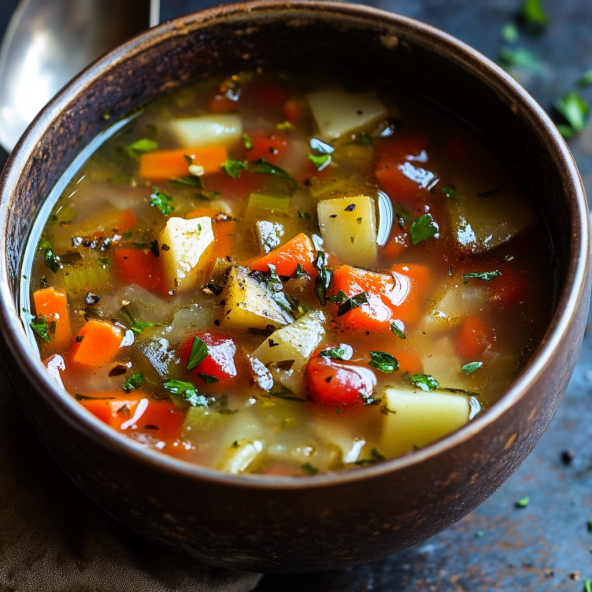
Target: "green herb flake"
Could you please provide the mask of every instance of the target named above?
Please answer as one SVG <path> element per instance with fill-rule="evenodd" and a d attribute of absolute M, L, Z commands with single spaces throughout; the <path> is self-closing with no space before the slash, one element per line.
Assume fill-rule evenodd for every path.
<path fill-rule="evenodd" d="M 345 350 L 339 347 L 334 348 L 321 351 L 319 355 L 322 357 L 339 360 L 344 360 L 344 357 L 346 354 Z"/>
<path fill-rule="evenodd" d="M 47 248 L 45 253 L 44 262 L 47 267 L 55 273 L 57 273 L 60 268 L 59 259 L 55 254 L 51 248 Z"/>
<path fill-rule="evenodd" d="M 589 69 L 581 76 L 578 82 L 579 85 L 582 86 L 586 87 L 588 86 L 592 86 L 592 69 Z"/>
<path fill-rule="evenodd" d="M 396 218 L 401 229 L 404 230 L 406 223 L 411 223 L 412 219 L 412 213 L 406 208 L 401 204 L 396 201 L 393 205 L 393 210 Z"/>
<path fill-rule="evenodd" d="M 417 374 L 410 377 L 411 382 L 421 389 L 425 391 L 430 391 L 436 389 L 439 385 L 435 378 L 430 375 L 422 374 Z"/>
<path fill-rule="evenodd" d="M 567 121 L 574 133 L 582 131 L 586 124 L 586 120 L 590 110 L 589 104 L 583 99 L 579 93 L 575 91 L 570 91 L 554 102 L 554 107 Z"/>
<path fill-rule="evenodd" d="M 215 376 L 204 373 L 198 373 L 198 375 L 205 383 L 209 385 L 214 383 L 219 382 L 219 379 Z"/>
<path fill-rule="evenodd" d="M 496 270 L 495 271 L 483 272 L 473 272 L 465 274 L 461 277 L 465 278 L 480 279 L 480 280 L 491 281 L 496 278 L 502 275 L 500 271 Z"/>
<path fill-rule="evenodd" d="M 482 538 L 484 535 L 483 531 L 478 531 L 475 533 L 475 537 L 478 538 Z"/>
<path fill-rule="evenodd" d="M 400 320 L 397 319 L 389 325 L 392 331 L 395 335 L 401 339 L 406 339 L 405 331 L 405 327 L 404 323 Z"/>
<path fill-rule="evenodd" d="M 41 242 L 40 242 L 37 249 L 39 251 L 46 249 L 50 249 L 51 248 L 51 244 L 49 241 L 45 240 Z"/>
<path fill-rule="evenodd" d="M 519 32 L 517 26 L 513 23 L 506 23 L 501 30 L 501 37 L 505 42 L 511 43 L 517 41 L 519 37 Z"/>
<path fill-rule="evenodd" d="M 232 178 L 236 179 L 240 177 L 241 170 L 247 170 L 248 166 L 247 161 L 242 161 L 230 159 L 227 159 L 226 162 L 221 165 L 221 169 L 228 174 Z"/>
<path fill-rule="evenodd" d="M 356 308 L 368 303 L 368 298 L 366 292 L 362 292 L 354 297 L 346 299 L 342 304 L 340 304 L 337 312 L 337 316 L 341 316 Z"/>
<path fill-rule="evenodd" d="M 456 198 L 457 194 L 457 191 L 454 185 L 447 185 L 442 187 L 441 191 L 447 198 L 452 199 Z"/>
<path fill-rule="evenodd" d="M 198 394 L 196 387 L 192 383 L 177 380 L 173 380 L 164 383 L 165 388 L 174 394 L 180 394 L 184 395 L 185 400 L 193 406 L 200 407 L 208 407 L 209 403 L 206 397 Z"/>
<path fill-rule="evenodd" d="M 159 146 L 158 143 L 152 140 L 144 138 L 137 141 L 125 147 L 125 151 L 130 158 L 134 159 L 138 158 L 140 153 L 144 153 L 151 152 L 157 150 Z"/>
<path fill-rule="evenodd" d="M 438 233 L 439 228 L 430 214 L 423 214 L 414 221 L 411 225 L 409 231 L 413 245 L 414 245 L 433 236 Z"/>
<path fill-rule="evenodd" d="M 162 192 L 156 187 L 153 187 L 154 192 L 151 196 L 151 200 L 150 205 L 157 208 L 164 216 L 169 216 L 173 211 L 175 209 L 168 204 L 173 201 L 172 197 Z"/>
<path fill-rule="evenodd" d="M 588 521 L 587 522 L 587 529 L 589 533 L 592 533 L 592 520 Z"/>
<path fill-rule="evenodd" d="M 123 389 L 126 393 L 128 393 L 135 389 L 139 388 L 142 383 L 144 379 L 144 375 L 142 373 L 133 374 L 129 379 L 124 382 Z"/>
<path fill-rule="evenodd" d="M 188 155 L 185 155 L 183 156 L 189 168 L 194 162 L 194 158 L 193 157 Z"/>
<path fill-rule="evenodd" d="M 110 259 L 108 258 L 99 258 L 96 260 L 98 264 L 104 265 L 110 265 Z"/>
<path fill-rule="evenodd" d="M 518 508 L 525 508 L 529 505 L 529 501 L 530 501 L 528 496 L 525 496 L 520 499 L 516 501 L 515 506 Z"/>
<path fill-rule="evenodd" d="M 332 159 L 330 154 L 321 154 L 319 155 L 307 154 L 307 156 L 313 164 L 314 164 L 318 171 L 322 171 L 330 164 Z"/>
<path fill-rule="evenodd" d="M 203 189 L 203 183 L 200 177 L 191 175 L 181 178 L 172 178 L 170 182 L 170 186 L 175 186 L 179 185 L 186 186 L 198 189 Z"/>
<path fill-rule="evenodd" d="M 391 375 L 394 371 L 398 370 L 399 365 L 398 361 L 395 357 L 388 353 L 380 351 L 370 351 L 369 354 L 371 359 L 369 365 L 380 370 L 385 373 Z"/>
<path fill-rule="evenodd" d="M 24 314 L 26 321 L 34 332 L 35 332 L 43 339 L 48 342 L 50 341 L 49 326 L 48 328 L 46 316 L 36 317 L 24 308 L 21 310 Z"/>
<path fill-rule="evenodd" d="M 584 582 L 584 592 L 592 592 L 592 580 L 585 579 Z M 592 548 L 590 550 L 592 553 Z"/>
<path fill-rule="evenodd" d="M 311 216 L 309 213 L 298 210 L 298 216 L 301 218 L 306 219 L 304 220 L 309 221 L 311 220 Z"/>
<path fill-rule="evenodd" d="M 245 147 L 245 149 L 249 151 L 253 149 L 253 144 L 252 140 L 247 134 L 243 134 L 242 137 L 243 142 Z"/>
<path fill-rule="evenodd" d="M 375 464 L 377 463 L 386 461 L 386 457 L 377 449 L 373 448 L 370 453 L 370 459 L 360 459 L 353 464 L 360 466 L 371 464 Z"/>
<path fill-rule="evenodd" d="M 526 23 L 538 25 L 547 25 L 549 18 L 542 5 L 542 0 L 525 0 L 522 12 L 523 17 Z"/>
<path fill-rule="evenodd" d="M 368 134 L 364 132 L 361 132 L 359 136 L 359 143 L 364 146 L 368 147 L 372 147 L 373 146 L 373 142 L 372 137 Z"/>
<path fill-rule="evenodd" d="M 507 69 L 513 67 L 531 71 L 539 74 L 542 70 L 541 62 L 539 58 L 535 53 L 523 48 L 512 49 L 507 47 L 500 48 L 499 57 L 499 61 L 501 66 Z"/>
<path fill-rule="evenodd" d="M 323 251 L 318 251 L 317 256 L 313 264 L 318 273 L 318 275 L 315 281 L 315 287 L 314 291 L 321 305 L 325 307 L 327 300 L 326 293 L 334 273 L 325 266 L 326 256 Z"/>
<path fill-rule="evenodd" d="M 205 360 L 208 355 L 208 349 L 206 344 L 197 335 L 193 341 L 186 369 L 190 371 L 194 369 Z"/>
<path fill-rule="evenodd" d="M 265 157 L 260 159 L 253 162 L 253 164 L 257 166 L 250 171 L 254 173 L 271 174 L 292 181 L 293 177 L 286 171 L 272 164 L 265 161 Z"/>
<path fill-rule="evenodd" d="M 475 362 L 468 363 L 462 366 L 462 370 L 468 375 L 472 374 L 474 372 L 483 366 L 483 363 L 479 361 Z"/>
<path fill-rule="evenodd" d="M 319 471 L 319 469 L 315 467 L 311 464 L 310 463 L 306 463 L 301 466 L 302 470 L 309 475 L 316 475 Z"/>
<path fill-rule="evenodd" d="M 140 321 L 134 320 L 134 321 L 130 327 L 131 330 L 136 334 L 140 334 L 145 330 L 155 325 L 155 323 L 146 321 Z"/>

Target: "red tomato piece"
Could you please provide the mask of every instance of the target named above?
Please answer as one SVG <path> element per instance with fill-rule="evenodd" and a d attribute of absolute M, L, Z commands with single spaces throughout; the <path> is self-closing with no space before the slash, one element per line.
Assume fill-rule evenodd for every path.
<path fill-rule="evenodd" d="M 202 332 L 191 336 L 181 343 L 179 350 L 179 355 L 185 368 L 189 360 L 190 354 L 195 337 L 200 339 L 208 346 L 208 356 L 194 369 L 190 371 L 191 375 L 197 376 L 204 374 L 217 378 L 219 382 L 224 382 L 237 376 L 237 371 L 235 363 L 235 358 L 237 349 L 234 340 L 229 337 L 208 332 Z"/>
<path fill-rule="evenodd" d="M 485 351 L 489 347 L 493 344 L 495 337 L 493 329 L 489 327 L 477 316 L 470 316 L 463 322 L 457 335 L 455 346 L 457 352 L 461 357 L 474 359 L 475 360 L 481 356 Z"/>
<path fill-rule="evenodd" d="M 308 394 L 313 402 L 324 405 L 337 407 L 351 405 L 360 401 L 362 397 L 370 397 L 376 385 L 376 378 L 374 374 L 369 368 L 340 362 L 319 356 L 310 361 L 306 369 L 305 381 Z"/>
<path fill-rule="evenodd" d="M 502 275 L 491 281 L 488 287 L 490 290 L 490 299 L 494 304 L 502 306 L 515 306 L 525 299 L 528 289 L 528 284 L 525 278 L 514 271 L 507 268 L 503 268 Z"/>
<path fill-rule="evenodd" d="M 266 175 L 263 175 L 242 170 L 240 175 L 237 179 L 231 178 L 227 173 L 222 172 L 208 176 L 206 187 L 207 191 L 215 190 L 221 192 L 221 197 L 228 200 L 247 199 L 251 193 L 255 192 L 264 185 Z"/>
<path fill-rule="evenodd" d="M 288 98 L 288 91 L 280 84 L 271 80 L 258 80 L 246 85 L 241 92 L 241 104 L 246 104 L 256 108 L 261 113 L 265 113 L 268 115 L 276 116 L 283 114 L 282 109 Z"/>
<path fill-rule="evenodd" d="M 121 283 L 128 285 L 135 284 L 146 289 L 168 294 L 168 292 L 160 264 L 160 258 L 155 257 L 149 249 L 117 248 L 114 253 L 114 263 L 113 267 L 116 276 Z"/>
<path fill-rule="evenodd" d="M 284 105 L 283 109 L 283 113 L 287 121 L 288 121 L 294 125 L 298 124 L 301 118 L 301 112 L 300 107 L 296 99 L 289 99 Z"/>
<path fill-rule="evenodd" d="M 253 144 L 253 148 L 247 152 L 247 157 L 249 161 L 253 161 L 265 158 L 266 161 L 276 165 L 286 154 L 289 148 L 287 137 L 285 134 L 273 134 L 267 135 L 256 132 L 247 133 Z"/>

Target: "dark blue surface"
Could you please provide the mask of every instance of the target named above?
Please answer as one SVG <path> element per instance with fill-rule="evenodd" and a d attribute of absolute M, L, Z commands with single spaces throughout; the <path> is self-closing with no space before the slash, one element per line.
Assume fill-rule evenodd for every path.
<path fill-rule="evenodd" d="M 536 449 L 513 477 L 479 509 L 456 525 L 425 543 L 384 560 L 342 571 L 303 576 L 264 577 L 257 592 L 390 592 L 430 591 L 445 592 L 582 591 L 584 578 L 592 578 L 592 534 L 587 531 L 587 522 L 592 515 L 592 335 L 587 334 L 576 371 L 554 421 Z M 558 96 L 572 89 L 583 71 L 592 68 L 592 2 L 588 0 L 545 1 L 551 22 L 542 35 L 523 36 L 516 45 L 536 51 L 542 59 L 543 68 L 540 74 L 518 73 L 519 80 L 548 111 Z M 401 13 L 434 25 L 454 35 L 495 60 L 502 44 L 500 29 L 506 22 L 518 22 L 522 0 L 374 0 L 366 4 Z M 578 138 L 570 143 L 587 187 L 592 189 L 592 128 L 591 124 Z M 203 0 L 163 0 L 162 19 L 168 19 L 212 4 Z M 0 35 L 7 14 L 14 7 L 14 0 L 0 0 Z M 561 452 L 572 449 L 576 455 L 569 466 L 561 461 Z M 522 509 L 515 507 L 515 501 L 529 495 L 530 505 Z M 581 93 L 592 102 L 592 89 L 584 89 Z"/>

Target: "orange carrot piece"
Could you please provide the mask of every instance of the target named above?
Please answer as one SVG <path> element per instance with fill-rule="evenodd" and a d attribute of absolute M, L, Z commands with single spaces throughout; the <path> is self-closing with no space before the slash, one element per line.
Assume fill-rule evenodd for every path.
<path fill-rule="evenodd" d="M 237 228 L 237 222 L 233 220 L 228 220 L 226 221 L 221 221 L 213 223 L 213 228 L 216 241 L 214 248 L 215 258 L 225 258 L 230 255 L 233 246 L 235 233 Z"/>
<path fill-rule="evenodd" d="M 455 346 L 456 351 L 461 357 L 470 358 L 476 361 L 493 342 L 495 339 L 494 331 L 488 326 L 477 316 L 469 316 L 462 324 L 457 335 Z"/>
<path fill-rule="evenodd" d="M 186 219 L 193 219 L 206 216 L 207 217 L 213 218 L 219 214 L 220 210 L 213 208 L 205 206 L 199 206 L 191 211 L 186 217 Z"/>
<path fill-rule="evenodd" d="M 67 305 L 67 296 L 65 292 L 59 291 L 52 288 L 44 288 L 46 289 L 37 290 L 33 295 L 35 306 L 35 311 L 38 316 L 45 316 L 47 321 L 48 325 L 55 321 L 55 333 L 50 333 L 50 344 L 58 348 L 64 347 L 71 338 L 69 311 Z"/>
<path fill-rule="evenodd" d="M 167 180 L 174 178 L 180 178 L 188 175 L 188 164 L 184 156 L 193 157 L 193 163 L 204 168 L 204 174 L 219 172 L 221 166 L 227 159 L 227 149 L 222 146 L 207 146 L 145 153 L 140 156 L 140 163 L 139 176 L 144 179 L 149 179 L 154 181 Z"/>
<path fill-rule="evenodd" d="M 104 365 L 113 359 L 117 353 L 123 338 L 123 331 L 118 327 L 107 321 L 89 320 L 77 334 L 75 343 L 70 352 L 70 356 L 73 362 L 86 366 L 97 367 Z"/>
<path fill-rule="evenodd" d="M 277 248 L 253 262 L 250 266 L 250 269 L 267 273 L 269 264 L 275 265 L 277 274 L 281 276 L 290 277 L 296 270 L 299 263 L 303 268 L 311 278 L 315 278 L 318 274 L 313 264 L 315 257 L 315 253 L 314 246 L 310 238 L 306 234 L 301 233 L 290 240 L 282 246 Z"/>
<path fill-rule="evenodd" d="M 381 254 L 388 259 L 393 260 L 402 253 L 406 249 L 406 245 L 396 240 L 390 239 L 384 247 Z"/>
<path fill-rule="evenodd" d="M 392 271 L 393 271 L 406 276 L 412 280 L 416 287 L 419 295 L 423 296 L 428 292 L 432 284 L 432 275 L 430 269 L 426 265 L 410 264 L 396 264 L 391 267 Z"/>
<path fill-rule="evenodd" d="M 143 288 L 167 294 L 168 292 L 160 264 L 160 258 L 155 257 L 154 254 L 146 249 L 137 249 L 117 248 L 114 254 L 113 268 L 116 276 L 120 282 L 126 285 L 136 284 Z"/>
<path fill-rule="evenodd" d="M 411 375 L 418 374 L 423 372 L 423 364 L 421 358 L 416 353 L 406 349 L 398 349 L 393 352 L 394 357 L 399 361 L 399 370 L 402 372 L 407 372 Z"/>

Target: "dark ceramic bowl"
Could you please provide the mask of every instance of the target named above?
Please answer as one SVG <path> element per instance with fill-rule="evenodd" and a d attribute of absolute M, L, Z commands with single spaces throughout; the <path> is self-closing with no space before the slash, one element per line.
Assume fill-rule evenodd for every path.
<path fill-rule="evenodd" d="M 589 301 L 588 262 L 589 248 L 588 211 L 583 187 L 571 154 L 548 117 L 519 84 L 480 54 L 438 30 L 395 14 L 356 5 L 309 1 L 239 4 L 206 10 L 165 24 L 142 35 L 102 59 L 70 84 L 39 116 L 20 141 L 4 171 L 1 187 L 0 232 L 0 322 L 8 369 L 37 434 L 66 473 L 91 498 L 113 516 L 148 538 L 220 566 L 267 572 L 295 572 L 329 570 L 375 559 L 423 541 L 466 515 L 492 494 L 529 454 L 551 420 L 572 373 L 581 344 Z M 465 120 L 501 150 L 523 185 L 536 196 L 545 215 L 554 243 L 559 273 L 557 307 L 544 339 L 508 392 L 496 405 L 457 433 L 408 456 L 358 470 L 297 479 L 231 476 L 184 463 L 140 447 L 87 414 L 75 400 L 57 388 L 30 347 L 18 314 L 19 274 L 24 245 L 45 196 L 81 149 L 108 124 L 103 113 L 110 112 L 111 122 L 161 94 L 216 73 L 259 67 L 317 66 L 386 84 L 393 83 L 432 100 Z"/>

